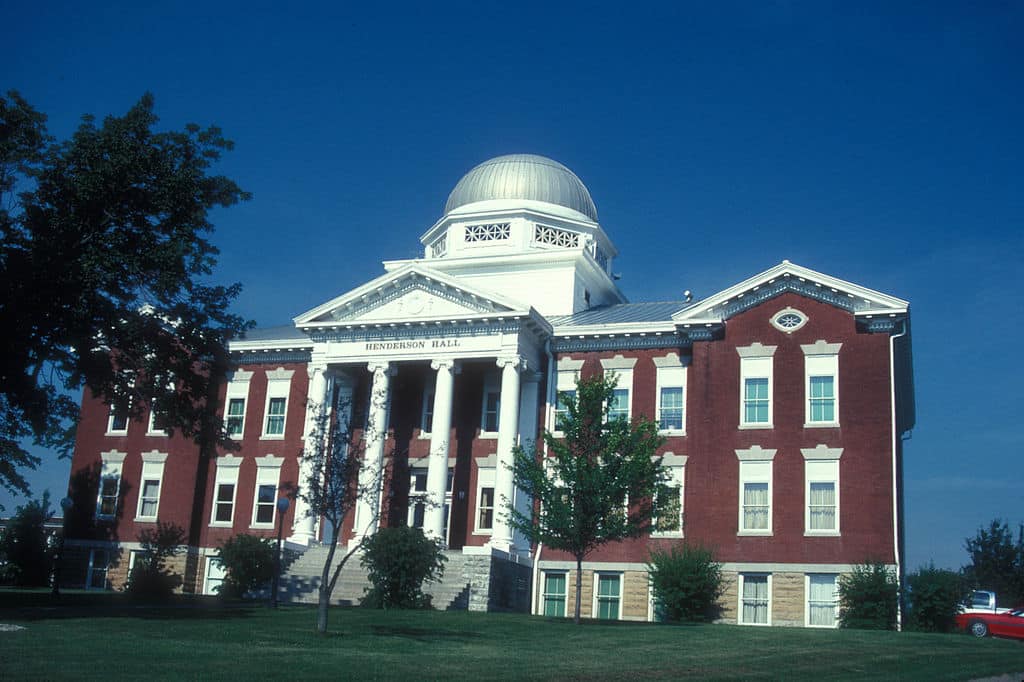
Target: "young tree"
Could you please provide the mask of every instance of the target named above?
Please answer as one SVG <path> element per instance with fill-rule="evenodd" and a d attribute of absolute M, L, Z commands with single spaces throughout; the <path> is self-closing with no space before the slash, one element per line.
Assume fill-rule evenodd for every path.
<path fill-rule="evenodd" d="M 100 124 L 88 115 L 70 140 L 55 144 L 46 131 L 45 118 L 14 91 L 0 98 L 0 292 L 0 438 L 0 486 L 23 492 L 28 488 L 18 469 L 39 463 L 22 447 L 26 438 L 65 454 L 72 448 L 77 405 L 68 392 L 84 386 L 131 417 L 140 414 L 156 401 L 166 425 L 196 438 L 211 424 L 210 383 L 220 379 L 226 342 L 250 326 L 227 310 L 241 286 L 218 286 L 208 283 L 218 252 L 207 236 L 213 229 L 208 213 L 217 206 L 227 207 L 249 197 L 231 179 L 209 173 L 212 164 L 233 145 L 215 128 L 202 129 L 190 123 L 182 132 L 157 132 L 152 96 L 147 94 L 122 117 L 109 116 Z"/>
<path fill-rule="evenodd" d="M 247 534 L 238 534 L 223 542 L 218 549 L 218 557 L 227 574 L 221 586 L 220 592 L 221 596 L 239 597 L 270 582 L 274 575 L 276 546 L 272 540 Z"/>
<path fill-rule="evenodd" d="M 882 563 L 877 562 L 854 566 L 852 573 L 843 575 L 838 580 L 838 590 L 841 606 L 839 620 L 841 628 L 890 630 L 896 628 L 898 608 L 899 586 L 895 574 Z"/>
<path fill-rule="evenodd" d="M 362 432 L 362 437 L 357 437 L 351 421 L 351 400 L 340 398 L 334 406 L 312 404 L 313 415 L 302 455 L 304 472 L 294 496 L 306 503 L 310 515 L 324 520 L 333 531 L 334 537 L 329 544 L 318 588 L 318 601 L 316 631 L 322 634 L 327 632 L 330 599 L 343 568 L 361 546 L 355 543 L 335 562 L 342 527 L 350 512 L 354 510 L 360 497 L 378 500 L 385 472 L 383 467 L 371 462 L 364 465 L 365 441 L 378 428 L 371 421 Z M 368 524 L 375 524 L 380 516 L 380 505 L 375 503 L 373 518 L 359 521 Z M 386 396 L 372 396 L 371 401 L 384 401 Z"/>
<path fill-rule="evenodd" d="M 936 568 L 933 563 L 907 576 L 909 604 L 908 613 L 908 624 L 912 629 L 928 632 L 947 632 L 955 628 L 955 617 L 959 613 L 961 605 L 968 593 L 963 575 L 959 572 Z"/>
<path fill-rule="evenodd" d="M 714 619 L 718 611 L 717 601 L 724 591 L 722 565 L 716 561 L 711 550 L 702 546 L 683 542 L 672 545 L 668 550 L 651 550 L 647 565 L 658 613 L 668 622 L 709 621 Z"/>
<path fill-rule="evenodd" d="M 965 547 L 970 557 L 970 564 L 964 567 L 963 571 L 971 587 L 994 591 L 1000 606 L 1012 607 L 1024 602 L 1024 524 L 1020 524 L 1016 543 L 1008 523 L 999 519 L 993 519 L 987 528 L 979 528 L 976 537 L 965 539 Z"/>
<path fill-rule="evenodd" d="M 421 529 L 403 526 L 382 529 L 363 542 L 364 551 L 359 563 L 367 568 L 372 587 L 361 601 L 362 605 L 374 608 L 422 609 L 431 607 L 431 597 L 421 591 L 424 582 L 434 582 L 443 575 L 445 558 L 441 540 L 426 537 Z"/>
<path fill-rule="evenodd" d="M 49 492 L 45 491 L 40 501 L 32 501 L 18 507 L 16 513 L 8 522 L 3 537 L 3 556 L 9 568 L 7 577 L 16 584 L 22 586 L 45 586 L 50 578 L 53 556 L 45 524 L 52 516 L 54 512 L 50 507 Z"/>
<path fill-rule="evenodd" d="M 574 623 L 580 623 L 582 560 L 600 545 L 640 535 L 650 529 L 656 498 L 668 499 L 672 496 L 663 488 L 667 477 L 655 452 L 665 441 L 658 434 L 657 424 L 643 417 L 630 421 L 609 417 L 614 401 L 615 377 L 580 379 L 574 393 L 561 393 L 558 400 L 566 413 L 559 420 L 560 438 L 549 432 L 542 434 L 549 453 L 522 448 L 516 448 L 513 466 L 514 484 L 540 506 L 531 513 L 522 513 L 508 500 L 504 500 L 510 524 L 533 542 L 570 553 L 576 560 L 576 585 Z"/>
<path fill-rule="evenodd" d="M 174 590 L 182 584 L 181 576 L 173 574 L 168 567 L 169 560 L 181 553 L 185 549 L 186 534 L 183 528 L 177 524 L 160 521 L 155 528 L 142 530 L 137 536 L 142 550 L 131 571 L 126 588 L 127 592 L 137 598 L 162 600 L 170 598 Z"/>

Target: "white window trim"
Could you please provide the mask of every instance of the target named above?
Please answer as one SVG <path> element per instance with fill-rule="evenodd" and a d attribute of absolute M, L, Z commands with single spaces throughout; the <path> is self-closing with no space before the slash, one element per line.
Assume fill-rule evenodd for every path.
<path fill-rule="evenodd" d="M 738 574 L 737 589 L 738 596 L 737 625 L 767 627 L 772 625 L 773 597 L 773 578 L 771 573 L 753 572 L 743 572 Z M 743 620 L 743 601 L 744 583 L 747 577 L 767 577 L 767 592 L 768 598 L 766 623 L 748 623 Z"/>
<path fill-rule="evenodd" d="M 557 362 L 555 381 L 555 389 L 548 417 L 549 429 L 557 438 L 565 434 L 557 428 L 558 424 L 557 418 L 559 401 L 558 396 L 560 392 L 575 391 L 577 386 L 581 370 L 585 360 L 574 360 L 570 358 L 560 358 Z"/>
<path fill-rule="evenodd" d="M 805 462 L 804 490 L 805 496 L 804 510 L 805 522 L 805 536 L 826 537 L 841 536 L 840 519 L 841 501 L 840 470 L 839 461 L 843 452 L 843 448 L 830 448 L 824 444 L 819 444 L 814 448 L 802 448 L 801 452 Z M 808 473 L 811 462 L 834 462 L 835 470 L 833 483 L 835 487 L 834 493 L 835 503 L 835 528 L 826 530 L 810 529 L 810 483 L 815 482 L 827 482 L 827 479 L 816 479 L 812 481 L 812 477 Z"/>
<path fill-rule="evenodd" d="M 805 596 L 804 603 L 804 623 L 805 627 L 820 629 L 837 629 L 839 625 L 839 618 L 838 579 L 840 574 L 832 573 L 808 573 L 804 575 Z M 813 625 L 810 621 L 810 584 L 812 575 L 828 575 L 833 577 L 835 586 L 834 591 L 834 620 L 832 625 Z"/>
<path fill-rule="evenodd" d="M 90 590 L 108 590 L 110 583 L 109 576 L 109 572 L 111 557 L 111 550 L 108 548 L 92 548 L 89 553 L 89 557 L 87 571 L 85 589 Z M 104 583 L 103 587 L 92 587 L 92 576 L 95 564 L 95 554 L 102 551 L 106 557 L 106 565 L 103 570 L 104 572 Z"/>
<path fill-rule="evenodd" d="M 125 421 L 125 425 L 124 429 L 115 429 L 114 427 L 115 411 L 117 408 L 116 404 L 111 404 L 109 407 L 107 427 L 105 434 L 107 436 L 122 436 L 127 435 L 130 422 L 131 422 L 131 415 L 126 413 L 130 410 L 130 401 L 124 410 L 126 410 Z"/>
<path fill-rule="evenodd" d="M 95 516 L 96 520 L 112 520 L 117 516 L 120 505 L 122 470 L 127 453 L 114 450 L 101 453 L 101 470 L 97 496 Z M 112 478 L 117 480 L 115 496 L 115 508 L 112 514 L 101 514 L 102 503 L 103 479 Z"/>
<path fill-rule="evenodd" d="M 212 496 L 210 527 L 231 528 L 234 522 L 234 513 L 237 507 L 238 477 L 242 458 L 231 455 L 226 455 L 216 459 L 216 472 Z M 216 521 L 218 489 L 220 485 L 229 483 L 233 485 L 231 505 L 231 518 L 227 521 Z"/>
<path fill-rule="evenodd" d="M 624 572 L 618 571 L 596 570 L 593 572 L 592 585 L 592 604 L 591 617 L 595 620 L 599 618 L 598 614 L 599 596 L 599 580 L 601 576 L 614 576 L 618 578 L 618 617 L 614 620 L 623 621 L 623 614 Z"/>
<path fill-rule="evenodd" d="M 813 344 L 802 344 L 801 348 L 805 357 L 805 377 L 804 381 L 805 393 L 805 428 L 832 428 L 840 426 L 839 379 L 839 352 L 843 343 L 829 343 L 819 339 Z M 833 380 L 834 419 L 830 421 L 811 421 L 811 381 L 811 377 L 831 376 Z M 831 362 L 830 372 L 824 373 L 820 371 L 812 371 L 811 365 L 820 364 L 822 360 Z"/>
<path fill-rule="evenodd" d="M 626 412 L 626 420 L 631 422 L 633 415 L 632 405 L 633 391 L 633 369 L 638 361 L 635 357 L 627 358 L 621 355 L 616 355 L 612 358 L 600 359 L 600 361 L 606 377 L 613 373 L 617 375 L 615 389 L 620 390 L 625 389 L 627 393 L 626 398 L 627 409 Z"/>
<path fill-rule="evenodd" d="M 420 416 L 420 428 L 418 436 L 421 439 L 430 439 L 432 436 L 432 418 L 428 421 L 427 416 L 428 402 L 436 396 L 436 377 L 430 378 L 425 382 L 422 397 Z"/>
<path fill-rule="evenodd" d="M 249 402 L 248 398 L 251 379 L 254 373 L 250 371 L 241 370 L 237 370 L 228 374 L 228 379 L 225 398 L 224 409 L 225 413 L 224 415 L 225 429 L 227 428 L 228 410 L 232 399 L 240 399 L 243 401 L 242 420 L 242 427 L 239 433 L 231 435 L 230 438 L 234 440 L 240 440 L 244 437 L 244 433 L 246 422 L 246 413 L 249 406 Z"/>
<path fill-rule="evenodd" d="M 808 321 L 808 316 L 800 310 L 790 307 L 786 307 L 772 316 L 770 323 L 777 329 L 787 334 L 791 334 L 805 325 Z M 801 318 L 799 324 L 793 327 L 784 327 L 778 322 L 781 318 L 790 314 L 795 315 Z"/>
<path fill-rule="evenodd" d="M 773 459 L 777 451 L 776 449 L 763 449 L 759 445 L 755 445 L 750 448 L 734 450 L 739 461 L 739 475 L 738 524 L 737 536 L 773 536 L 774 491 L 773 482 Z M 744 529 L 744 486 L 746 482 L 763 482 L 762 479 L 743 476 L 743 462 L 768 462 L 768 529 Z"/>
<path fill-rule="evenodd" d="M 266 370 L 267 384 L 261 440 L 284 440 L 287 433 L 287 421 L 291 382 L 295 370 L 288 370 L 281 367 L 274 370 Z M 279 399 L 284 398 L 283 428 L 280 434 L 268 434 L 270 416 L 269 407 L 272 399 Z"/>
<path fill-rule="evenodd" d="M 681 436 L 686 434 L 686 423 L 688 412 L 686 405 L 687 401 L 687 366 L 675 352 L 663 357 L 652 358 L 656 369 L 656 418 L 659 425 L 659 434 L 673 436 Z M 682 429 L 660 429 L 662 406 L 662 388 L 682 388 Z M 681 381 L 672 380 L 668 378 L 673 374 L 681 375 Z"/>
<path fill-rule="evenodd" d="M 774 367 L 773 356 L 778 346 L 764 346 L 759 341 L 748 346 L 736 348 L 740 361 L 739 412 L 739 429 L 773 429 L 774 417 Z M 751 378 L 765 378 L 763 373 L 754 373 L 749 366 L 753 364 L 745 360 L 767 359 L 767 369 L 768 417 L 767 422 L 747 422 L 745 405 L 746 395 L 746 379 Z"/>
<path fill-rule="evenodd" d="M 549 594 L 546 590 L 547 580 L 548 576 L 560 575 L 564 578 L 565 592 L 561 595 L 563 599 L 563 606 L 561 616 L 547 616 L 548 617 L 567 617 L 569 597 L 569 571 L 565 570 L 544 570 L 543 574 L 539 608 L 539 613 L 536 615 L 546 616 L 545 608 L 547 597 Z"/>
<path fill-rule="evenodd" d="M 669 470 L 672 477 L 670 484 L 678 482 L 679 494 L 679 531 L 658 531 L 654 529 L 657 519 L 653 517 L 651 536 L 658 538 L 681 538 L 685 536 L 685 492 L 686 464 L 689 456 L 683 455 L 678 455 L 668 452 L 662 456 L 661 466 Z"/>
<path fill-rule="evenodd" d="M 212 591 L 209 582 L 211 569 L 213 564 L 219 564 L 223 569 L 223 565 L 218 556 L 206 556 L 206 567 L 204 574 L 203 595 L 219 594 Z M 228 574 L 225 569 L 224 578 Z M 224 579 L 221 577 L 221 585 Z"/>
<path fill-rule="evenodd" d="M 253 506 L 250 525 L 250 529 L 274 529 L 278 519 L 277 503 L 280 486 L 280 473 L 284 458 L 269 454 L 255 459 L 257 471 L 253 494 Z M 272 519 L 269 523 L 258 523 L 257 518 L 259 503 L 258 493 L 261 485 L 273 485 L 275 490 Z"/>
<path fill-rule="evenodd" d="M 476 458 L 477 470 L 476 500 L 474 510 L 473 535 L 489 536 L 493 535 L 494 525 L 499 508 L 495 483 L 496 475 L 497 459 L 496 454 L 481 458 Z M 480 528 L 480 505 L 483 488 L 493 488 L 492 525 L 490 529 Z"/>
<path fill-rule="evenodd" d="M 169 431 L 166 429 L 157 429 L 155 426 L 155 418 L 156 416 L 155 401 L 152 401 L 150 405 L 150 411 L 146 435 L 148 437 L 165 437 L 169 436 Z"/>
<path fill-rule="evenodd" d="M 499 434 L 500 426 L 501 400 L 501 385 L 502 377 L 499 370 L 489 370 L 484 376 L 480 413 L 480 429 L 478 438 L 483 439 L 497 439 Z M 498 430 L 489 431 L 485 429 L 487 420 L 487 398 L 489 393 L 497 393 L 498 399 L 495 419 L 497 422 Z"/>
<path fill-rule="evenodd" d="M 135 522 L 154 522 L 158 520 L 160 500 L 163 490 L 163 481 L 165 464 L 168 454 L 154 450 L 141 454 L 143 465 L 140 481 Z M 143 509 L 145 482 L 154 479 L 158 481 L 156 500 L 156 512 L 150 516 L 143 516 Z M 147 476 L 147 468 L 151 470 Z"/>

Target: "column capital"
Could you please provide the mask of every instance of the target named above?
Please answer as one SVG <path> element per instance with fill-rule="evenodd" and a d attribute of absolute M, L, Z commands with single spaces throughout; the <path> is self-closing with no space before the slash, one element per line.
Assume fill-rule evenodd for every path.
<path fill-rule="evenodd" d="M 395 373 L 395 367 L 393 363 L 383 360 L 372 360 L 367 363 L 367 370 L 376 375 L 379 373 L 389 376 L 393 376 Z"/>
<path fill-rule="evenodd" d="M 431 368 L 436 371 L 445 368 L 450 370 L 454 374 L 460 373 L 462 368 L 460 361 L 453 359 L 433 359 L 430 364 Z"/>
<path fill-rule="evenodd" d="M 307 374 L 312 379 L 318 372 L 326 377 L 328 370 L 328 364 L 325 362 L 318 362 L 312 361 L 306 365 Z"/>
<path fill-rule="evenodd" d="M 508 366 L 512 366 L 517 372 L 521 372 L 527 370 L 528 366 L 527 360 L 523 356 L 517 354 L 498 356 L 496 362 L 498 367 L 503 369 Z"/>

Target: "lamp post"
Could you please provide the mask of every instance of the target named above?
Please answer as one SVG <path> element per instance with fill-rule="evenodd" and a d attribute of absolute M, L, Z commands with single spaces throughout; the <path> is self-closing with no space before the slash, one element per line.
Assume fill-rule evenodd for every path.
<path fill-rule="evenodd" d="M 52 595 L 56 597 L 60 597 L 60 592 L 59 588 L 61 564 L 67 528 L 67 520 L 68 514 L 73 506 L 73 500 L 66 496 L 60 501 L 60 505 L 63 511 L 61 533 L 58 544 L 58 548 L 53 565 Z"/>
<path fill-rule="evenodd" d="M 276 548 L 274 574 L 272 584 L 272 595 L 271 606 L 276 609 L 278 605 L 278 597 L 281 568 L 281 552 L 283 531 L 284 517 L 289 507 L 290 501 L 286 496 L 278 499 L 276 506 L 279 515 L 278 524 L 277 544 Z"/>

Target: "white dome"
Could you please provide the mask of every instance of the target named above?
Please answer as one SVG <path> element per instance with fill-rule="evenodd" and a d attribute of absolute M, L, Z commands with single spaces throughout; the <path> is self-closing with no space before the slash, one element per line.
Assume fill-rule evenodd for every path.
<path fill-rule="evenodd" d="M 452 191 L 445 205 L 445 215 L 461 207 L 480 202 L 496 200 L 513 200 L 536 201 L 572 209 L 597 223 L 597 210 L 588 190 L 579 178 L 567 167 L 551 159 L 539 155 L 523 154 L 514 154 L 497 157 L 484 162 L 473 168 L 460 180 Z"/>

